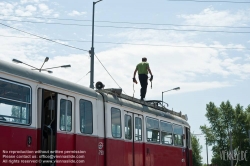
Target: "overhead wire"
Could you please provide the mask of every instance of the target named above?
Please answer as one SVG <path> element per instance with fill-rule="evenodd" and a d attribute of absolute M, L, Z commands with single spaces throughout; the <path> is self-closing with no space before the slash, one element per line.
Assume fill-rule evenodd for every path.
<path fill-rule="evenodd" d="M 137 22 L 117 21 L 101 21 L 95 20 L 95 22 L 105 23 L 120 24 L 124 24 L 141 25 L 153 25 L 166 26 L 164 25 L 171 26 L 189 26 L 198 27 L 202 27 L 207 28 L 205 27 L 214 28 L 240 28 L 250 28 L 250 27 L 243 27 L 229 26 L 225 26 L 209 25 L 199 25 L 183 24 L 167 24 L 151 23 L 139 22 L 135 23 Z M 34 18 L 47 19 L 51 19 L 65 21 L 72 21 L 87 22 L 91 22 L 92 20 L 73 19 L 69 19 L 57 18 L 46 17 L 24 16 L 7 15 L 1 15 L 0 13 L 0 16 L 8 17 L 12 17 L 27 18 Z"/>
<path fill-rule="evenodd" d="M 25 18 L 29 18 L 44 19 L 50 19 L 54 20 L 69 21 L 81 21 L 79 22 L 88 21 L 93 21 L 91 20 L 74 19 L 62 18 L 50 17 L 45 17 L 31 16 L 24 16 L 10 15 L 6 15 L 0 14 L 0 16 L 9 17 L 14 17 Z"/>
<path fill-rule="evenodd" d="M 146 28 L 130 27 L 124 27 L 108 26 L 104 26 L 96 25 L 96 27 L 101 27 L 118 28 L 122 28 L 141 29 L 162 30 L 184 31 L 189 31 L 208 32 L 214 32 L 233 33 L 250 33 L 250 32 L 240 32 L 220 31 L 211 31 L 191 30 L 169 29 Z M 121 22 L 105 21 L 104 21 L 95 21 L 98 22 L 117 23 L 136 24 L 158 25 L 162 25 L 181 26 L 186 26 L 205 27 L 217 27 L 236 28 L 248 28 L 246 27 L 239 27 L 219 26 L 210 26 L 192 25 L 188 25 L 168 24 L 163 24 L 143 23 Z M 7 27 L 30 35 L 33 36 L 52 42 L 72 48 L 88 52 L 88 50 L 86 50 L 72 46 L 55 41 L 54 40 L 39 36 L 22 30 L 0 23 L 2 25 Z M 8 20 L 0 19 L 0 20 L 5 21 L 16 21 L 20 22 L 39 23 L 52 24 L 65 25 L 84 26 L 90 26 L 92 25 L 87 25 L 59 23 L 38 22 L 30 21 L 10 20 Z M 156 45 L 148 44 L 128 43 L 123 43 L 103 42 L 95 42 L 97 43 L 101 43 L 120 44 L 141 45 L 157 46 L 161 46 L 180 47 L 193 47 L 195 46 L 183 46 L 165 45 Z M 223 1 L 207 1 L 187 0 L 166 0 L 169 1 L 184 1 L 203 2 L 221 2 L 240 3 L 250 3 L 250 2 L 243 2 Z M 120 86 L 108 71 L 106 68 L 97 56 L 98 55 L 94 54 L 96 58 L 117 85 L 121 88 Z M 85 20 L 67 19 L 49 18 L 45 18 L 47 19 L 64 20 L 83 21 L 92 21 L 90 20 Z M 91 42 L 89 41 L 65 40 L 59 39 L 58 40 L 64 41 L 68 41 L 87 42 Z M 204 47 L 196 46 L 194 47 L 196 48 L 217 48 L 219 47 Z M 219 48 L 221 49 L 242 49 L 240 48 Z M 78 82 L 89 73 L 89 71 L 87 74 L 83 76 L 80 80 L 76 81 Z M 39 18 L 44 19 L 44 17 L 33 17 L 35 18 Z M 17 37 L 20 38 L 29 38 L 27 37 Z M 122 91 L 126 94 L 125 90 Z M 12 17 L 16 17 L 18 16 L 14 16 Z"/>
<path fill-rule="evenodd" d="M 212 32 L 215 33 L 213 32 L 218 33 L 244 33 L 242 34 L 250 33 L 250 32 L 246 32 L 234 31 L 217 31 L 219 30 L 215 31 L 202 30 L 188 29 L 189 30 L 181 29 L 174 29 L 158 28 L 150 28 L 134 27 L 125 27 L 109 26 L 105 26 L 95 25 L 95 27 L 113 28 L 124 29 L 135 29 L 148 30 L 152 30 L 167 31 L 174 31 L 189 32 L 208 32 L 208 33 Z"/>
<path fill-rule="evenodd" d="M 168 23 L 170 24 L 164 23 L 166 24 L 152 23 L 145 23 L 141 22 L 137 23 L 133 22 L 126 22 L 110 21 L 94 21 L 97 22 L 107 23 L 118 24 L 125 24 L 140 25 L 150 25 L 165 26 L 185 26 L 183 27 L 187 26 L 196 27 L 213 28 L 239 28 L 237 29 L 245 28 L 250 28 L 250 27 L 240 27 L 228 26 L 224 26 L 208 25 L 199 25 L 183 24 L 172 24 Z"/>
<path fill-rule="evenodd" d="M 22 30 L 15 28 L 11 26 L 5 25 L 7 24 L 0 23 L 2 25 L 9 28 L 19 31 L 23 33 L 29 34 L 29 35 L 37 37 L 45 40 L 59 44 L 64 46 L 79 50 L 88 52 L 90 51 L 86 50 L 76 47 L 72 46 L 62 43 L 55 41 L 51 39 L 36 35 Z"/>
<path fill-rule="evenodd" d="M 179 29 L 167 28 L 169 29 L 163 28 L 147 28 L 139 27 L 117 26 L 111 26 L 95 25 L 95 27 L 111 28 L 126 29 L 136 29 L 147 30 L 151 30 L 168 31 L 174 31 L 191 32 L 204 32 L 211 33 L 209 32 L 216 33 L 244 33 L 242 34 L 250 33 L 250 32 L 231 31 L 216 30 L 216 31 L 203 30 L 191 29 Z M 16 20 L 12 20 L 0 19 L 0 20 L 5 21 L 23 22 L 35 23 L 52 24 L 64 25 L 79 26 L 93 26 L 91 25 L 74 24 L 62 23 L 54 23 L 42 22 L 28 21 Z"/>
<path fill-rule="evenodd" d="M 234 50 L 250 50 L 250 48 L 247 48 L 243 47 L 245 48 L 233 47 L 223 47 L 207 46 L 199 46 L 183 45 L 174 45 L 160 44 L 162 45 L 158 44 L 147 44 L 143 43 L 145 44 L 139 43 L 124 43 L 120 42 L 122 43 L 114 42 L 104 42 L 106 41 L 101 42 L 99 41 L 95 41 L 95 43 L 101 43 L 112 44 L 125 45 L 123 44 L 128 45 L 133 45 L 150 46 L 159 46 L 163 47 L 161 46 L 168 47 L 176 47 L 193 48 L 206 48 L 204 49 L 212 48 L 217 49 Z M 82 42 L 87 42 L 91 43 L 91 41 L 78 40 L 66 39 L 52 39 L 54 40 L 65 41 Z M 23 37 L 19 36 L 12 36 L 0 35 L 0 36 L 5 37 L 21 38 L 38 39 L 40 38 Z"/>
<path fill-rule="evenodd" d="M 80 81 L 86 76 L 90 73 L 90 71 L 88 72 L 81 78 L 77 81 L 74 83 L 78 83 Z"/>
<path fill-rule="evenodd" d="M 82 50 L 84 51 L 88 51 L 86 50 L 85 50 L 72 46 L 57 42 L 53 40 L 46 38 L 36 35 L 30 33 L 16 28 L 0 23 L 2 25 L 15 30 L 25 33 L 30 35 L 35 36 L 39 38 L 47 40 L 53 42 L 64 45 L 65 46 L 70 47 L 76 49 Z M 117 85 L 121 88 L 119 85 L 111 75 L 99 59 L 96 55 L 95 53 L 95 56 L 107 72 Z M 123 90 L 123 91 L 125 94 L 127 93 Z M 89 72 L 84 76 L 85 77 Z M 83 77 L 80 79 L 81 80 Z"/>
<path fill-rule="evenodd" d="M 98 55 L 94 54 L 97 59 L 99 62 L 103 67 L 109 75 L 117 85 L 118 87 L 122 89 L 120 86 L 112 76 L 108 71 L 106 68 L 97 56 Z M 126 94 L 126 93 L 123 89 L 122 91 Z"/>
<path fill-rule="evenodd" d="M 173 1 L 178 2 L 179 1 L 186 2 L 184 1 L 189 2 L 202 2 L 200 3 L 204 2 L 209 3 L 214 3 L 212 2 L 217 3 L 242 3 L 240 4 L 250 3 L 250 2 L 242 1 L 227 1 L 213 0 L 210 1 L 206 0 L 165 0 L 168 1 Z"/>
<path fill-rule="evenodd" d="M 7 27 L 30 35 L 33 36 L 52 42 L 62 45 L 72 48 L 88 52 L 88 50 L 86 50 L 72 46 L 55 41 L 54 40 L 39 36 L 22 30 L 0 23 L 2 25 Z M 104 42 L 98 42 L 101 43 L 120 44 L 140 45 L 160 46 L 180 47 L 195 47 L 193 46 L 183 46 L 165 45 L 157 45 L 147 44 L 129 43 L 122 43 Z M 4 20 L 7 21 L 17 21 L 22 22 L 39 23 L 53 24 L 70 25 L 87 26 L 92 26 L 90 25 L 84 25 L 74 24 L 56 23 L 36 22 L 28 21 L 10 20 Z M 120 86 L 115 80 L 102 63 L 95 53 L 95 56 L 113 80 L 118 86 L 118 87 L 122 88 Z M 124 27 L 106 26 L 96 26 L 99 27 L 104 27 L 121 28 L 125 28 L 142 29 L 152 29 L 154 28 L 144 28 L 128 27 Z M 207 32 L 218 32 L 235 33 L 250 33 L 250 32 L 236 32 L 218 31 L 204 31 Z M 197 48 L 217 48 L 219 47 L 206 47 L 194 46 Z M 178 29 L 153 29 L 155 30 L 176 30 Z M 243 49 L 241 48 L 219 48 L 221 49 Z M 89 41 L 77 41 L 79 42 L 91 42 Z M 17 37 L 20 38 L 28 38 L 26 37 Z M 75 41 L 77 40 L 66 40 L 69 41 Z M 123 90 L 125 94 L 127 93 Z M 191 30 L 194 31 L 198 31 L 196 30 Z M 89 72 L 84 76 L 85 77 Z M 80 80 L 76 81 L 79 82 L 79 81 Z M 180 30 L 183 31 L 185 30 Z M 81 80 L 83 77 L 80 79 Z M 59 40 L 61 40 L 60 38 Z M 64 41 L 66 41 L 65 39 Z"/>

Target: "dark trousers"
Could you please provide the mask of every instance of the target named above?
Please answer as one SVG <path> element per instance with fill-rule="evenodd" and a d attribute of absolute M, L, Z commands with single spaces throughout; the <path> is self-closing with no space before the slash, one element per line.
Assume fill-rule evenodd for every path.
<path fill-rule="evenodd" d="M 141 97 L 142 99 L 146 97 L 145 96 L 147 91 L 148 80 L 148 76 L 145 74 L 139 74 L 139 79 L 141 86 L 141 92 L 140 90 L 141 94 Z"/>

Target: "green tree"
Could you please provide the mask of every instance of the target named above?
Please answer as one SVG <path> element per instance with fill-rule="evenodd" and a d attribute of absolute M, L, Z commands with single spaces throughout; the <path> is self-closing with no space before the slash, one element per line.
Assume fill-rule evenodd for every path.
<path fill-rule="evenodd" d="M 244 111 L 243 107 L 238 104 L 233 108 L 229 101 L 221 103 L 220 107 L 216 107 L 214 103 L 210 102 L 206 107 L 207 112 L 205 116 L 206 116 L 210 124 L 210 126 L 205 125 L 200 127 L 202 131 L 206 136 L 208 145 L 212 147 L 213 154 L 212 163 L 221 166 L 226 166 L 230 165 L 230 159 L 226 158 L 228 157 L 227 151 L 230 154 L 230 131 L 232 134 L 232 141 L 233 153 L 238 154 L 244 151 L 244 152 L 248 151 L 249 153 L 250 147 L 248 137 L 248 131 L 250 128 L 250 105 Z M 250 166 L 250 161 L 249 154 L 245 156 L 248 158 L 241 161 L 238 161 L 242 159 L 242 156 L 240 155 L 237 162 L 237 158 L 235 156 L 234 165 L 241 166 Z M 224 155 L 223 152 L 226 152 Z"/>
<path fill-rule="evenodd" d="M 192 149 L 193 157 L 193 166 L 202 166 L 202 160 L 201 153 L 202 147 L 199 142 L 199 140 L 196 136 L 192 135 L 191 138 Z"/>

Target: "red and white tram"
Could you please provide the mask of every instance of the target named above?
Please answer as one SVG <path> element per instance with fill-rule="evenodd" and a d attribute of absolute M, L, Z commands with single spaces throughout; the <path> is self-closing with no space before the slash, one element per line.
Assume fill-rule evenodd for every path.
<path fill-rule="evenodd" d="M 160 107 L 156 104 L 139 100 L 126 95 L 117 93 L 114 89 L 104 90 L 95 90 L 67 81 L 48 75 L 17 66 L 17 65 L 1 61 L 0 64 L 0 166 L 11 165 L 36 166 L 41 165 L 45 166 L 49 165 L 86 166 L 192 166 L 192 154 L 190 136 L 190 127 L 185 117 L 179 113 Z"/>

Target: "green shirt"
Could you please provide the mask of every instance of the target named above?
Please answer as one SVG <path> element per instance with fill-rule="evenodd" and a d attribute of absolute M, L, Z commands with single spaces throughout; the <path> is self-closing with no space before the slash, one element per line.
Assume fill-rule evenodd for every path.
<path fill-rule="evenodd" d="M 136 67 L 137 71 L 138 69 L 138 74 L 148 74 L 148 70 L 147 70 L 149 67 L 149 63 L 146 62 L 143 62 L 139 63 Z"/>

